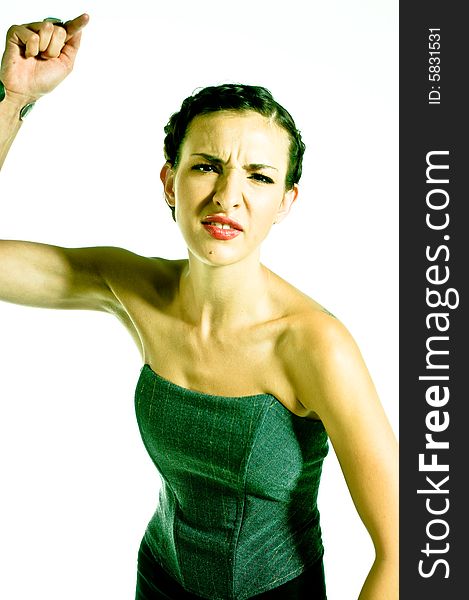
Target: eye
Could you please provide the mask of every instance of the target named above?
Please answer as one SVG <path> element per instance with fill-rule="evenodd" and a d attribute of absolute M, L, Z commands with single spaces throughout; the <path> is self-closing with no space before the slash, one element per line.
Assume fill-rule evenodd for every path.
<path fill-rule="evenodd" d="M 269 184 L 273 184 L 274 182 L 271 178 L 265 175 L 259 174 L 261 173 L 253 173 L 249 178 L 259 182 Z"/>
<path fill-rule="evenodd" d="M 192 165 L 191 170 L 205 173 L 212 172 L 217 172 L 217 168 L 215 165 L 208 163 L 199 163 L 201 164 Z"/>

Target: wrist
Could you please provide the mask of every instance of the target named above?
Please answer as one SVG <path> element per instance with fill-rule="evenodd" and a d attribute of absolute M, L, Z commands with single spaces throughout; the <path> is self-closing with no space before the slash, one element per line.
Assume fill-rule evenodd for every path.
<path fill-rule="evenodd" d="M 4 86 L 0 78 L 0 106 L 3 113 L 10 115 L 16 115 L 20 122 L 26 116 L 33 107 L 38 98 L 33 96 L 11 91 Z"/>

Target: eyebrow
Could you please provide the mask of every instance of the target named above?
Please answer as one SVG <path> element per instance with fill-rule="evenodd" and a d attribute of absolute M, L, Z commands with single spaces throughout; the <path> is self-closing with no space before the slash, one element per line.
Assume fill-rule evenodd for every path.
<path fill-rule="evenodd" d="M 203 158 L 212 164 L 223 165 L 224 161 L 217 157 L 209 154 L 203 153 L 194 153 L 190 156 L 198 156 Z M 262 169 L 272 169 L 278 172 L 278 169 L 272 166 L 260 163 L 251 163 L 242 167 L 249 171 L 254 171 Z"/>

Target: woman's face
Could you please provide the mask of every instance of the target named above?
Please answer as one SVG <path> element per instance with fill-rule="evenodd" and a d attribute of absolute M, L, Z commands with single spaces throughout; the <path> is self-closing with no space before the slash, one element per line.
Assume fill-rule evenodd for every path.
<path fill-rule="evenodd" d="M 177 169 L 163 168 L 162 174 L 167 202 L 175 207 L 176 219 L 190 252 L 204 262 L 214 265 L 223 265 L 237 262 L 258 251 L 261 244 L 274 222 L 279 222 L 288 212 L 297 195 L 296 185 L 292 190 L 285 191 L 285 179 L 288 166 L 289 138 L 287 132 L 269 119 L 255 112 L 221 111 L 195 117 L 189 126 L 180 154 L 180 159 Z"/>

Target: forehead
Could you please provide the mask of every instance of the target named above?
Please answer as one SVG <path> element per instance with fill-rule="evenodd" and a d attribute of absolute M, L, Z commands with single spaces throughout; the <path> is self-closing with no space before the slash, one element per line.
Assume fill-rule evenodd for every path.
<path fill-rule="evenodd" d="M 187 156 L 193 153 L 205 153 L 218 156 L 225 161 L 234 156 L 241 158 L 248 158 L 250 162 L 270 164 L 270 162 L 283 162 L 287 159 L 290 142 L 287 131 L 283 128 L 276 124 L 274 120 L 253 111 L 220 111 L 196 116 L 189 125 L 183 145 L 183 153 Z"/>

